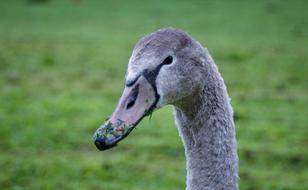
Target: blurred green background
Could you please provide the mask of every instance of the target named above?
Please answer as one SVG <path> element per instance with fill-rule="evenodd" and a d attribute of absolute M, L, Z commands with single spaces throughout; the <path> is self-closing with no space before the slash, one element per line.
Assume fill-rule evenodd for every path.
<path fill-rule="evenodd" d="M 92 143 L 92 135 L 95 130 L 114 109 L 122 90 L 125 71 L 133 47 L 139 38 L 162 27 L 171 26 L 185 30 L 209 49 L 225 79 L 235 111 L 240 162 L 240 188 L 247 190 L 308 190 L 308 184 L 308 47 L 308 1 L 283 1 L 277 0 L 243 1 L 165 1 L 71 0 L 14 0 L 8 1 L 0 0 L 0 7 L 0 160 L 0 189 L 18 190 L 23 189 L 61 189 L 145 190 L 179 190 L 185 188 L 185 164 L 183 147 L 174 124 L 171 105 L 154 113 L 151 119 L 146 118 L 132 134 L 116 148 L 105 152 L 99 152 Z"/>

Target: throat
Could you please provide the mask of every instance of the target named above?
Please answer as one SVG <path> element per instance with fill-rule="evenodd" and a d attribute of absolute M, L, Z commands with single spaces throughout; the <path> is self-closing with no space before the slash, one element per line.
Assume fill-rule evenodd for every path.
<path fill-rule="evenodd" d="M 237 185 L 238 175 L 238 162 L 232 109 L 229 100 L 227 92 L 223 83 L 221 83 L 210 89 L 204 89 L 197 96 L 189 97 L 187 101 L 174 107 L 174 112 L 178 129 L 184 145 L 185 150 L 187 175 L 186 180 L 187 187 L 186 190 L 226 189 L 231 190 L 238 189 Z"/>

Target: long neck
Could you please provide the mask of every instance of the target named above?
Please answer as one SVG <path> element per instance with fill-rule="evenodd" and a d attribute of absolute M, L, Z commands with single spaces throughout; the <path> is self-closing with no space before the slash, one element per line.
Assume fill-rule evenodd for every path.
<path fill-rule="evenodd" d="M 233 190 L 238 189 L 237 181 L 238 179 L 238 160 L 236 146 L 235 132 L 233 120 L 233 113 L 225 85 L 215 65 L 211 63 L 211 68 L 205 77 L 206 85 L 200 92 L 188 98 L 174 107 L 174 111 L 179 132 L 182 138 L 185 149 L 187 176 L 186 182 L 187 186 L 186 190 L 212 190 L 216 189 L 227 190 Z"/>

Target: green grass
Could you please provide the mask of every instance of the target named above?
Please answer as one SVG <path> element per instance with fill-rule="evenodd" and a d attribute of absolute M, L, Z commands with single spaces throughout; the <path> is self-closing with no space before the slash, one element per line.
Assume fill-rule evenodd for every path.
<path fill-rule="evenodd" d="M 154 113 L 151 120 L 145 119 L 131 135 L 116 148 L 105 152 L 98 152 L 92 143 L 92 135 L 95 130 L 114 109 L 121 92 L 127 63 L 134 45 L 139 38 L 162 27 L 169 26 L 177 27 L 187 31 L 210 50 L 226 81 L 235 111 L 240 162 L 240 188 L 250 190 L 308 190 L 308 82 L 307 78 L 308 68 L 308 22 L 307 1 L 265 1 L 158 1 L 144 2 L 132 1 L 126 4 L 119 1 L 95 1 L 51 0 L 46 3 L 29 3 L 25 0 L 0 1 L 0 189 L 16 190 L 24 189 L 95 189 L 116 190 L 120 189 L 135 190 L 147 189 L 176 190 L 185 188 L 185 165 L 183 148 L 174 125 L 170 107 L 164 108 Z"/>

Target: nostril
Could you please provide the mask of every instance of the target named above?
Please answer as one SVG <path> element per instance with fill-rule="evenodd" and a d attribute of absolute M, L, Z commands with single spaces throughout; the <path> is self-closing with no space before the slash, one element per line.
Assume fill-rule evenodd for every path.
<path fill-rule="evenodd" d="M 135 103 L 136 99 L 135 97 L 129 97 L 129 101 L 126 107 L 126 109 L 130 109 Z"/>
<path fill-rule="evenodd" d="M 135 103 L 138 96 L 139 90 L 139 85 L 136 85 L 132 91 L 132 94 L 128 97 L 128 101 L 126 102 L 128 102 L 126 106 L 126 108 L 127 110 L 134 106 Z"/>

